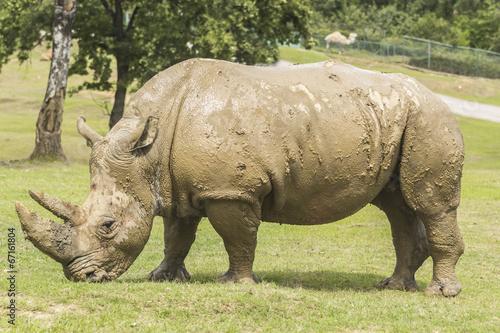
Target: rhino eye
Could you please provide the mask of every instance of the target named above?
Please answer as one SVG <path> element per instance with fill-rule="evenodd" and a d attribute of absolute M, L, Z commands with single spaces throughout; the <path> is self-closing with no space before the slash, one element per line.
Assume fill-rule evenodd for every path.
<path fill-rule="evenodd" d="M 107 232 L 112 232 L 116 227 L 117 226 L 116 221 L 107 221 L 102 224 L 103 229 Z"/>

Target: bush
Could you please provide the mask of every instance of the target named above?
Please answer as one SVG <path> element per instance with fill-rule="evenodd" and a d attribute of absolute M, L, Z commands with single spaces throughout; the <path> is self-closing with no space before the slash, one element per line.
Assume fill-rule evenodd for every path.
<path fill-rule="evenodd" d="M 487 55 L 479 54 L 465 54 L 467 55 L 449 53 L 447 54 L 431 54 L 431 64 L 430 69 L 436 71 L 451 73 L 460 75 L 473 76 L 478 76 L 496 79 L 500 78 L 500 64 L 497 57 L 491 57 Z M 428 64 L 428 60 L 427 55 L 423 57 L 414 57 L 410 58 L 409 64 L 416 67 L 427 68 Z"/>

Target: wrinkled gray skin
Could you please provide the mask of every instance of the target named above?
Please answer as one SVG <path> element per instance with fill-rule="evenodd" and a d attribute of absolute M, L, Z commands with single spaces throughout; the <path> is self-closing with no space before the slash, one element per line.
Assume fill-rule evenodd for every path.
<path fill-rule="evenodd" d="M 61 263 L 67 278 L 74 281 L 102 281 L 115 279 L 127 270 L 142 250 L 148 240 L 154 216 L 164 217 L 165 259 L 148 276 L 150 280 L 187 280 L 190 276 L 183 265 L 194 239 L 198 223 L 205 215 L 222 238 L 229 256 L 229 270 L 218 280 L 222 282 L 257 282 L 252 269 L 260 221 L 305 225 L 323 224 L 345 218 L 371 202 L 384 211 L 390 221 L 397 260 L 393 275 L 379 283 L 379 287 L 416 291 L 415 272 L 430 255 L 434 263 L 433 278 L 424 293 L 454 296 L 462 290 L 455 274 L 455 265 L 464 249 L 456 218 L 464 153 L 462 136 L 454 117 L 444 103 L 418 82 L 404 75 L 366 71 L 333 61 L 282 68 L 249 67 L 221 61 L 195 59 L 178 64 L 155 76 L 132 97 L 121 121 L 103 138 L 91 129 L 80 116 L 77 123 L 78 130 L 92 148 L 90 163 L 90 193 L 83 206 L 76 206 L 40 192 L 30 191 L 31 196 L 40 204 L 64 220 L 65 224 L 58 224 L 29 211 L 19 202 L 16 207 L 26 237 L 39 249 Z"/>

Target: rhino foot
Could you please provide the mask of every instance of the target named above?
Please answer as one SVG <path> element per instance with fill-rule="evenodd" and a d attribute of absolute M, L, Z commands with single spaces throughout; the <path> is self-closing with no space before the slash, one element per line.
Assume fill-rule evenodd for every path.
<path fill-rule="evenodd" d="M 411 291 L 413 292 L 418 290 L 418 286 L 414 278 L 405 278 L 392 275 L 391 277 L 384 279 L 377 284 L 377 288 L 381 289 L 385 288 L 393 290 Z"/>
<path fill-rule="evenodd" d="M 239 283 L 254 284 L 258 284 L 258 280 L 252 272 L 248 273 L 236 273 L 229 271 L 228 271 L 220 277 L 218 278 L 217 282 L 222 283 Z"/>
<path fill-rule="evenodd" d="M 174 267 L 166 265 L 162 262 L 157 268 L 148 274 L 148 280 L 153 281 L 167 281 L 186 282 L 190 279 L 190 275 L 187 271 L 184 265 Z"/>
<path fill-rule="evenodd" d="M 446 297 L 453 297 L 457 295 L 461 292 L 462 288 L 461 284 L 457 281 L 451 282 L 440 282 L 433 280 L 426 288 L 424 291 L 424 295 L 431 296 L 436 295 L 440 296 L 442 295 Z"/>

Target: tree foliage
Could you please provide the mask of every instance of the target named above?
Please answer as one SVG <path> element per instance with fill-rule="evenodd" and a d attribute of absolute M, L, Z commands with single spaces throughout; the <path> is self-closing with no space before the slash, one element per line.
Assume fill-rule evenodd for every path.
<path fill-rule="evenodd" d="M 37 44 L 41 38 L 40 31 L 50 31 L 53 19 L 54 5 L 52 1 L 32 0 L 3 0 L 0 9 L 0 69 L 9 59 L 9 57 L 15 53 L 20 62 L 24 62 L 30 58 L 31 51 Z M 47 38 L 50 39 L 50 33 Z"/>
<path fill-rule="evenodd" d="M 116 117 L 109 122 L 112 126 L 120 117 L 123 110 L 126 91 L 133 82 L 142 84 L 158 72 L 180 61 L 194 57 L 215 58 L 250 64 L 277 60 L 279 43 L 299 43 L 302 39 L 308 47 L 312 45 L 309 30 L 310 9 L 308 0 L 116 0 L 81 0 L 78 5 L 78 16 L 75 22 L 73 36 L 78 45 L 77 52 L 71 65 L 70 74 L 92 74 L 91 79 L 77 89 L 115 90 L 115 102 L 112 112 Z M 21 61 L 26 60 L 39 37 L 39 30 L 46 30 L 50 41 L 50 2 L 41 0 L 6 0 L 6 6 L 0 9 L 0 67 L 15 51 Z M 111 80 L 112 67 L 116 65 L 117 81 Z"/>
<path fill-rule="evenodd" d="M 178 0 L 160 1 L 132 0 L 117 0 L 113 3 L 107 0 L 83 0 L 79 9 L 79 15 L 88 19 L 76 21 L 74 37 L 78 40 L 79 51 L 71 68 L 72 73 L 86 74 L 91 70 L 94 78 L 80 88 L 109 90 L 112 85 L 110 80 L 112 59 L 116 60 L 118 78 L 116 85 L 115 104 L 112 111 L 110 127 L 121 117 L 126 90 L 135 79 L 141 85 L 158 72 L 180 61 L 194 57 L 215 58 L 250 64 L 275 60 L 278 55 L 278 43 L 298 43 L 300 37 L 309 39 L 308 21 L 310 16 L 308 2 L 299 0 L 202 0 L 182 1 Z"/>
<path fill-rule="evenodd" d="M 112 58 L 129 65 L 128 74 L 124 81 L 128 86 L 136 78 L 142 83 L 158 72 L 180 61 L 193 57 L 205 57 L 222 59 L 251 64 L 277 59 L 278 42 L 288 42 L 297 43 L 300 37 L 310 37 L 307 28 L 309 9 L 305 1 L 281 1 L 277 0 L 259 1 L 246 0 L 234 1 L 219 0 L 177 1 L 115 1 L 113 6 L 105 0 L 83 0 L 78 15 L 92 19 L 76 20 L 74 37 L 78 40 L 79 51 L 72 66 L 72 73 L 87 74 L 90 69 L 94 74 L 93 81 L 85 83 L 85 88 L 102 89 L 110 89 L 111 62 Z M 120 3 L 122 8 L 117 8 L 116 3 Z"/>

